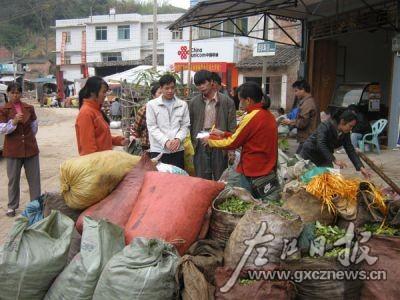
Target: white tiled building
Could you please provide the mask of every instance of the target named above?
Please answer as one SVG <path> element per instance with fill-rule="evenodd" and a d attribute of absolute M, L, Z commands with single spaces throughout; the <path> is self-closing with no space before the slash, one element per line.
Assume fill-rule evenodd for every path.
<path fill-rule="evenodd" d="M 125 14 L 111 14 L 105 15 L 94 16 L 82 19 L 69 19 L 56 21 L 56 48 L 57 64 L 63 72 L 64 78 L 71 80 L 82 78 L 81 69 L 81 64 L 86 60 L 88 66 L 102 67 L 124 65 L 128 67 L 134 66 L 137 61 L 141 60 L 152 54 L 153 24 L 153 15 Z M 187 40 L 189 36 L 188 28 L 177 32 L 171 32 L 166 27 L 181 16 L 181 14 L 159 14 L 157 18 L 158 35 L 157 48 L 158 54 L 163 54 L 164 50 L 164 43 L 172 41 Z M 63 46 L 63 34 L 65 37 L 65 43 Z"/>

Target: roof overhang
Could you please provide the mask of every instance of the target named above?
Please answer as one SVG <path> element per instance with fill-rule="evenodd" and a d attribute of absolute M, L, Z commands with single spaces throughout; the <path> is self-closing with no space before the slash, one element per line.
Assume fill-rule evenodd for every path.
<path fill-rule="evenodd" d="M 208 0 L 200 2 L 188 11 L 167 28 L 171 29 L 169 30 L 192 26 L 196 26 L 226 20 L 230 18 L 239 18 L 263 14 L 269 14 L 291 19 L 311 21 L 362 8 L 366 6 L 371 7 L 377 4 L 392 3 L 397 0 L 346 0 L 342 1 L 334 0 Z"/>
<path fill-rule="evenodd" d="M 380 9 L 396 5 L 397 0 L 293 0 L 207 0 L 199 3 L 188 11 L 167 28 L 171 30 L 192 26 L 194 27 L 205 28 L 207 24 L 230 22 L 235 19 L 246 17 L 259 15 L 264 16 L 264 33 L 267 29 L 266 21 L 266 16 L 270 18 L 272 16 L 300 22 L 310 22 L 320 20 L 350 12 L 356 11 L 362 8 L 368 8 L 373 12 L 378 13 L 377 6 Z M 242 32 L 239 35 L 254 37 Z M 265 33 L 261 39 L 268 40 Z M 297 42 L 292 44 L 298 46 Z"/>

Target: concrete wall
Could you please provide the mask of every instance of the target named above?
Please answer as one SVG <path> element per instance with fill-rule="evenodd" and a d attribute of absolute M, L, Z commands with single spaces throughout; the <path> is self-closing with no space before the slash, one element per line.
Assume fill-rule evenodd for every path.
<path fill-rule="evenodd" d="M 378 31 L 374 33 L 364 32 L 345 35 L 337 39 L 339 46 L 346 46 L 346 67 L 345 80 L 348 82 L 369 82 L 373 81 L 378 82 L 381 84 L 384 101 L 387 105 L 390 94 L 391 66 L 392 62 L 391 41 L 391 36 L 382 31 Z M 336 79 L 338 82 L 342 81 L 341 77 Z M 340 65 L 338 61 L 338 66 Z"/>
<path fill-rule="evenodd" d="M 272 105 L 274 109 L 281 107 L 285 108 L 286 111 L 290 110 L 293 104 L 294 98 L 294 93 L 292 87 L 292 85 L 297 79 L 299 63 L 296 63 L 289 66 L 271 69 L 270 67 L 267 71 L 267 75 L 270 79 L 270 97 L 272 101 Z M 244 82 L 245 77 L 262 77 L 262 68 L 259 69 L 243 69 L 239 70 L 239 85 Z"/>

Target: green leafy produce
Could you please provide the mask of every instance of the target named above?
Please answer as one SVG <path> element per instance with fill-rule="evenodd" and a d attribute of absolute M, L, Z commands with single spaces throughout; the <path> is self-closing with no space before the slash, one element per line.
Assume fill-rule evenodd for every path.
<path fill-rule="evenodd" d="M 362 233 L 364 231 L 368 231 L 374 234 L 384 235 L 389 236 L 399 236 L 400 234 L 400 230 L 389 226 L 381 226 L 381 224 L 377 223 L 366 223 L 361 229 Z"/>
<path fill-rule="evenodd" d="M 317 237 L 324 236 L 326 240 L 326 244 L 328 245 L 332 245 L 338 240 L 345 236 L 346 231 L 343 229 L 336 227 L 338 226 L 331 227 L 333 226 L 324 226 L 317 221 L 316 220 L 315 232 L 315 236 Z"/>
<path fill-rule="evenodd" d="M 218 209 L 226 212 L 238 214 L 243 214 L 253 206 L 253 204 L 249 202 L 244 201 L 241 199 L 235 196 L 231 196 L 224 201 L 218 205 Z"/>
<path fill-rule="evenodd" d="M 239 279 L 239 285 L 250 285 L 254 283 L 255 281 L 256 280 L 244 279 Z"/>
<path fill-rule="evenodd" d="M 285 138 L 281 139 L 278 140 L 278 145 L 279 149 L 281 149 L 283 151 L 288 151 L 290 147 L 288 140 Z"/>
<path fill-rule="evenodd" d="M 342 253 L 346 251 L 350 251 L 350 249 L 348 249 L 341 247 L 335 247 L 330 250 L 325 252 L 324 255 L 324 257 L 328 257 L 329 258 L 333 257 L 337 257 Z"/>

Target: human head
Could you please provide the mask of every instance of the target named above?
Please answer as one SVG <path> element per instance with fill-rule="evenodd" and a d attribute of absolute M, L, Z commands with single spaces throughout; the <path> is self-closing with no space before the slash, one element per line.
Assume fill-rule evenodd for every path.
<path fill-rule="evenodd" d="M 101 106 L 105 100 L 106 94 L 109 88 L 108 84 L 100 77 L 98 76 L 93 76 L 88 78 L 83 88 L 80 90 L 79 95 L 79 109 L 83 104 L 84 99 L 88 99 L 95 100 Z"/>
<path fill-rule="evenodd" d="M 159 82 L 162 94 L 164 99 L 168 100 L 172 100 L 174 98 L 176 85 L 176 79 L 170 74 L 165 74 L 160 78 Z"/>
<path fill-rule="evenodd" d="M 238 95 L 240 102 L 240 107 L 245 110 L 248 110 L 249 106 L 259 103 L 264 103 L 263 108 L 266 109 L 269 107 L 268 99 L 264 100 L 264 96 L 261 87 L 257 84 L 253 82 L 248 82 L 244 83 L 238 87 Z"/>
<path fill-rule="evenodd" d="M 357 121 L 357 115 L 354 111 L 347 109 L 345 111 L 334 116 L 335 121 L 336 121 L 338 126 L 338 130 L 344 133 L 350 133 L 354 126 L 356 125 Z"/>
<path fill-rule="evenodd" d="M 194 77 L 194 82 L 197 88 L 203 95 L 207 96 L 213 91 L 213 87 L 212 83 L 213 83 L 212 77 L 212 73 L 210 71 L 206 70 L 201 70 L 197 72 L 196 73 Z"/>
<path fill-rule="evenodd" d="M 279 115 L 284 115 L 285 113 L 285 112 L 284 108 L 280 107 L 278 110 Z"/>
<path fill-rule="evenodd" d="M 292 88 L 294 89 L 294 93 L 295 95 L 298 99 L 302 99 L 312 91 L 308 82 L 304 80 L 300 80 L 293 83 Z"/>
<path fill-rule="evenodd" d="M 211 78 L 213 82 L 214 86 L 215 84 L 215 89 L 219 91 L 220 90 L 222 86 L 222 82 L 221 78 L 218 73 L 214 72 L 211 72 Z"/>
<path fill-rule="evenodd" d="M 156 81 L 151 84 L 151 88 L 150 92 L 151 92 L 152 99 L 158 98 L 162 94 L 159 82 L 156 82 Z"/>
<path fill-rule="evenodd" d="M 9 99 L 12 103 L 19 102 L 21 98 L 22 94 L 22 88 L 20 84 L 15 82 L 13 82 L 9 84 L 6 91 L 7 91 L 8 97 Z"/>
<path fill-rule="evenodd" d="M 360 112 L 359 111 L 356 105 L 354 104 L 352 104 L 348 106 L 347 109 L 352 111 L 356 113 Z"/>

